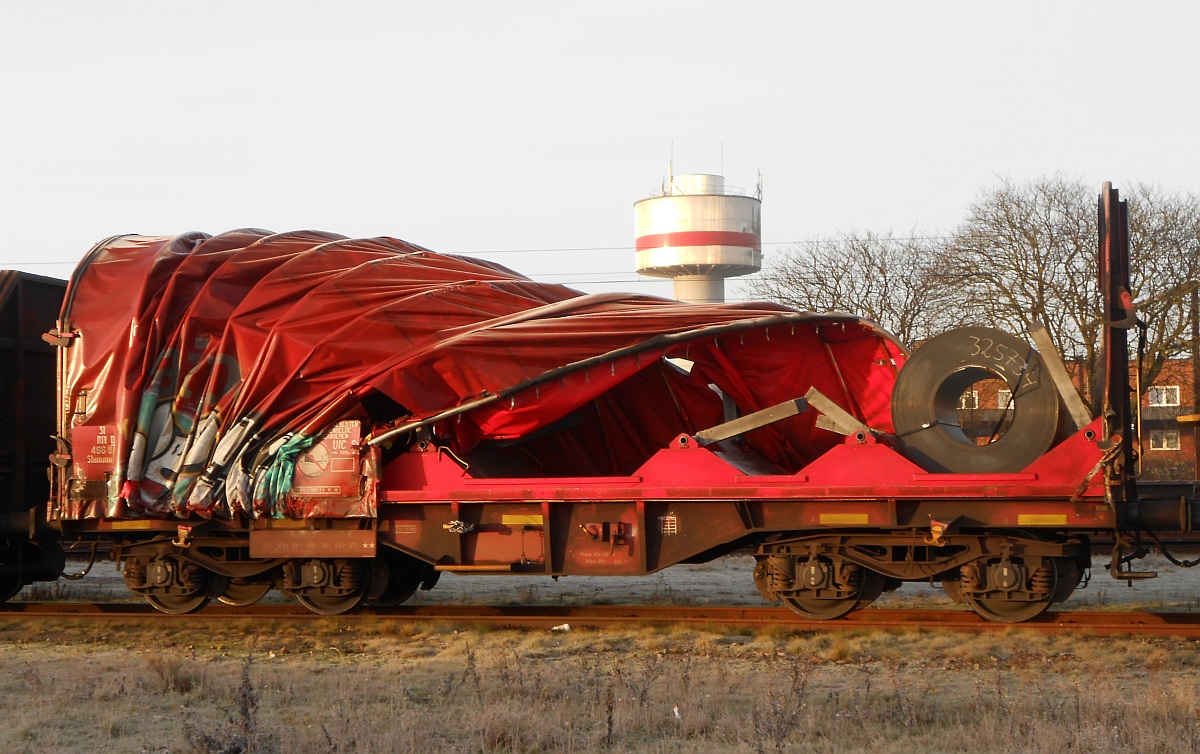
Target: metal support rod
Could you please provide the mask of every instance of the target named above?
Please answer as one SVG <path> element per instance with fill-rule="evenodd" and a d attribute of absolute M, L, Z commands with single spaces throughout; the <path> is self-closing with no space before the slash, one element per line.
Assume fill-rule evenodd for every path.
<path fill-rule="evenodd" d="M 808 403 L 803 397 L 778 404 L 695 433 L 695 438 L 701 446 L 707 445 L 739 435 L 796 415 L 808 409 Z"/>
<path fill-rule="evenodd" d="M 1192 390 L 1192 417 L 1200 416 L 1200 282 L 1193 281 L 1190 305 L 1191 327 L 1191 365 L 1193 381 Z M 1200 421 L 1193 423 L 1193 439 L 1194 461 L 1193 478 L 1200 479 Z"/>
<path fill-rule="evenodd" d="M 809 405 L 821 412 L 822 416 L 817 419 L 816 427 L 847 436 L 862 432 L 870 433 L 870 429 L 850 413 L 843 409 L 814 387 L 806 393 L 805 397 Z"/>
<path fill-rule="evenodd" d="M 1027 331 L 1037 347 L 1042 360 L 1067 408 L 1076 430 L 1081 429 L 1092 421 L 1092 417 L 1073 382 L 1059 353 L 1052 341 L 1046 328 L 1040 323 L 1035 322 Z"/>

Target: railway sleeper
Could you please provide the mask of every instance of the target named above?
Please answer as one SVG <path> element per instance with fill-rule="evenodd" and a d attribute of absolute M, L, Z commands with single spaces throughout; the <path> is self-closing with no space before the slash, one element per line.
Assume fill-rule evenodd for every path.
<path fill-rule="evenodd" d="M 904 581 L 940 581 L 948 595 L 991 621 L 1012 622 L 1028 620 L 1070 596 L 1091 565 L 1089 545 L 1083 537 L 1047 536 L 1021 531 L 946 534 L 933 542 L 919 532 L 903 531 L 887 533 L 826 533 L 786 537 L 762 544 L 756 553 L 755 584 L 767 600 L 778 600 L 805 618 L 819 620 L 833 619 L 865 606 Z"/>

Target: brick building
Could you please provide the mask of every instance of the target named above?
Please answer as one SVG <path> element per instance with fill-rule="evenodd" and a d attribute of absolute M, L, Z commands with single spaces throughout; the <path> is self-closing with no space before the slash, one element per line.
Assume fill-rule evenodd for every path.
<path fill-rule="evenodd" d="M 1182 424 L 1176 420 L 1182 416 L 1200 413 L 1195 394 L 1195 364 L 1189 359 L 1177 359 L 1167 363 L 1153 385 L 1144 391 L 1141 403 L 1142 447 L 1142 477 L 1151 480 L 1182 480 L 1199 478 L 1197 447 L 1197 434 L 1200 430 L 1200 423 Z"/>
<path fill-rule="evenodd" d="M 1141 452 L 1142 478 L 1148 480 L 1185 480 L 1200 479 L 1200 459 L 1197 446 L 1197 435 L 1200 431 L 1200 423 L 1179 423 L 1178 417 L 1200 414 L 1195 393 L 1194 365 L 1191 359 L 1177 359 L 1167 363 L 1153 385 L 1143 390 L 1141 402 Z M 965 433 L 981 444 L 986 443 L 989 437 L 1001 435 L 1007 428 L 1008 407 L 1011 394 L 1001 380 L 984 380 L 976 383 L 960 397 L 959 421 Z"/>

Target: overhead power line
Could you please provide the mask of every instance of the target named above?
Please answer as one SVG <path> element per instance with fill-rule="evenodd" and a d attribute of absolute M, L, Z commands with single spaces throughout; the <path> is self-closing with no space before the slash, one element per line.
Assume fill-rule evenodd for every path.
<path fill-rule="evenodd" d="M 609 251 L 629 252 L 637 250 L 635 246 L 613 246 L 609 247 L 536 248 L 491 249 L 457 250 L 433 249 L 441 253 L 465 255 L 552 253 L 563 253 Z M 830 238 L 828 239 L 816 239 L 762 242 L 760 246 L 792 246 L 813 247 L 831 241 L 840 241 L 845 239 Z M 25 261 L 21 260 L 0 260 L 0 266 L 21 265 L 33 266 L 54 265 L 75 265 L 79 259 L 62 259 L 58 260 Z M 950 240 L 953 236 L 931 236 L 898 236 L 888 237 L 884 240 L 897 241 L 930 240 Z"/>
<path fill-rule="evenodd" d="M 636 246 L 613 246 L 611 247 L 547 248 L 505 249 L 459 250 L 439 250 L 445 253 L 470 255 L 481 254 L 538 253 L 558 253 L 604 251 L 636 251 Z M 849 236 L 845 238 L 830 238 L 780 241 L 767 241 L 761 242 L 760 246 L 815 246 L 832 241 L 838 241 L 856 238 L 856 236 Z M 879 240 L 898 241 L 935 240 L 950 240 L 954 236 L 928 235 L 917 236 L 890 236 Z"/>

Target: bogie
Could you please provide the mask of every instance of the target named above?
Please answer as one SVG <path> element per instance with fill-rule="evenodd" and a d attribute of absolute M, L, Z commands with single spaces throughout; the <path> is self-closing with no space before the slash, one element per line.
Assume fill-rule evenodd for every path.
<path fill-rule="evenodd" d="M 1011 622 L 1028 620 L 1068 597 L 1080 580 L 1088 546 L 1079 539 L 1064 538 L 1056 542 L 1023 531 L 1005 531 L 947 536 L 934 546 L 910 532 L 819 534 L 774 541 L 759 548 L 754 580 L 761 594 L 768 600 L 778 600 L 807 619 L 824 620 L 839 617 L 873 602 L 885 589 L 894 588 L 900 582 L 940 579 L 949 598 L 965 604 L 990 621 Z"/>
<path fill-rule="evenodd" d="M 361 559 L 313 559 L 289 560 L 283 567 L 283 589 L 311 611 L 324 615 L 338 615 L 354 609 L 366 598 L 369 589 L 370 563 Z"/>
<path fill-rule="evenodd" d="M 228 583 L 228 579 L 205 569 L 197 564 L 174 555 L 158 555 L 153 557 L 131 556 L 126 558 L 123 573 L 127 586 L 136 593 L 144 597 L 152 606 L 163 612 L 173 614 L 187 614 L 201 609 L 214 597 L 224 592 Z"/>

